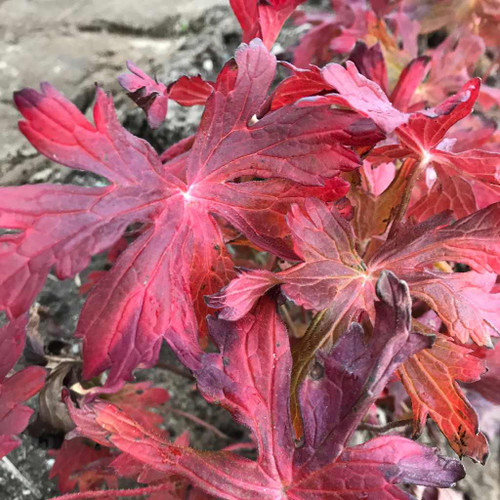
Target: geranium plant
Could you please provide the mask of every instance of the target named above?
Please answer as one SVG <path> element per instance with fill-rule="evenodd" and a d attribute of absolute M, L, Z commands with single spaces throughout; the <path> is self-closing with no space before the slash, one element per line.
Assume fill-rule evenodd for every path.
<path fill-rule="evenodd" d="M 19 129 L 38 151 L 54 162 L 105 178 L 104 185 L 94 187 L 42 184 L 0 188 L 0 304 L 9 321 L 0 331 L 0 345 L 6 362 L 0 362 L 0 451 L 3 456 L 17 445 L 14 436 L 26 427 L 31 410 L 19 405 L 43 387 L 46 370 L 33 366 L 8 376 L 22 350 L 30 308 L 50 272 L 65 280 L 87 268 L 92 256 L 106 251 L 112 268 L 93 274 L 74 336 L 83 339 L 82 364 L 52 363 L 40 399 L 40 418 L 68 432 L 51 471 L 66 499 L 146 495 L 150 498 L 302 499 L 333 498 L 410 498 L 413 486 L 450 487 L 465 476 L 461 461 L 416 441 L 431 417 L 455 453 L 485 463 L 489 443 L 479 428 L 478 416 L 458 382 L 478 382 L 488 365 L 499 365 L 495 339 L 500 329 L 500 159 L 496 129 L 472 108 L 488 111 L 499 105 L 498 90 L 481 82 L 479 71 L 498 57 L 498 36 L 489 26 L 500 14 L 487 0 L 454 22 L 454 4 L 445 2 L 438 21 L 430 4 L 421 9 L 415 2 L 332 1 L 332 13 L 297 9 L 303 0 L 230 0 L 243 32 L 242 43 L 213 81 L 187 75 L 167 85 L 130 63 L 119 81 L 154 129 L 166 121 L 169 99 L 185 106 L 205 106 L 197 132 L 160 153 L 118 123 L 111 97 L 98 87 L 92 123 L 49 83 L 15 93 L 15 103 L 23 117 Z M 208 452 L 199 449 L 184 434 L 172 442 L 157 412 L 169 393 L 146 382 L 133 383 L 135 369 L 155 369 L 163 339 L 191 373 L 203 398 L 228 410 L 236 421 L 250 430 L 251 441 Z M 279 61 L 271 49 L 289 16 L 297 24 L 311 25 L 299 41 Z M 494 369 L 475 389 L 496 404 L 499 398 L 487 386 L 499 381 Z M 450 31 L 439 47 L 427 47 L 428 34 L 449 24 Z M 465 36 L 479 48 L 466 56 L 455 45 Z M 120 489 L 118 477 L 139 483 L 135 489 Z M 58 410 L 50 416 L 50 396 Z M 389 422 L 378 426 L 377 413 Z"/>

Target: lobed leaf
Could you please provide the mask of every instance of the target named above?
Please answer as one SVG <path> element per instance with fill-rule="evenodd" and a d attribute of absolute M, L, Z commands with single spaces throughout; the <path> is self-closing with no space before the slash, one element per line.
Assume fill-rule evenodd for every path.
<path fill-rule="evenodd" d="M 120 85 L 127 91 L 129 96 L 137 105 L 143 109 L 147 117 L 148 122 L 151 128 L 157 128 L 162 124 L 166 117 L 168 109 L 168 93 L 165 85 L 150 77 L 136 66 L 128 60 L 127 67 L 131 73 L 123 73 L 118 78 Z"/>
<path fill-rule="evenodd" d="M 52 450 L 52 455 L 55 460 L 49 474 L 49 479 L 57 478 L 57 487 L 61 493 L 65 493 L 73 491 L 78 486 L 78 491 L 86 491 L 98 489 L 104 484 L 111 488 L 116 488 L 118 484 L 117 478 L 110 466 L 113 457 L 108 448 L 96 448 L 82 438 L 65 440 L 59 450 Z"/>
<path fill-rule="evenodd" d="M 350 107 L 371 118 L 387 133 L 392 132 L 394 129 L 408 121 L 409 116 L 393 107 L 393 106 L 384 92 L 376 83 L 363 76 L 358 70 L 352 61 L 346 61 L 346 69 L 338 64 L 329 64 L 322 71 L 322 75 L 326 82 L 338 91 L 339 96 L 332 95 L 328 97 L 330 102 L 343 105 Z"/>
<path fill-rule="evenodd" d="M 484 435 L 478 431 L 478 417 L 464 395 L 457 382 L 473 382 L 478 380 L 485 371 L 484 364 L 468 347 L 458 345 L 439 333 L 433 346 L 429 349 L 420 351 L 404 363 L 399 370 L 400 377 L 411 399 L 414 416 L 414 434 L 420 434 L 425 424 L 427 416 L 430 415 L 447 438 L 450 445 L 459 456 L 466 455 L 484 464 L 489 452 L 488 444 Z"/>
<path fill-rule="evenodd" d="M 250 427 L 258 444 L 259 456 L 256 462 L 227 451 L 200 452 L 186 446 L 172 444 L 152 432 L 110 403 L 95 400 L 77 409 L 67 400 L 78 434 L 88 436 L 106 446 L 113 445 L 154 470 L 183 476 L 209 494 L 228 499 L 262 498 L 269 499 L 283 498 L 302 499 L 328 496 L 375 495 L 379 498 L 409 498 L 393 484 L 403 482 L 447 487 L 464 475 L 462 465 L 454 459 L 441 457 L 432 450 L 405 438 L 386 436 L 352 448 L 346 447 L 347 441 L 395 370 L 413 353 L 429 345 L 429 337 L 410 333 L 411 303 L 407 286 L 393 275 L 384 272 L 378 283 L 377 320 L 372 338 L 366 344 L 360 325 L 353 325 L 340 343 L 322 357 L 326 367 L 301 394 L 306 432 L 303 445 L 296 448 L 292 440 L 291 422 L 287 411 L 290 385 L 291 358 L 286 331 L 276 312 L 276 305 L 270 296 L 263 297 L 250 314 L 238 321 L 210 320 L 210 333 L 220 352 L 204 354 L 200 368 L 196 373 L 200 390 L 209 401 L 221 403 L 238 421 Z"/>
<path fill-rule="evenodd" d="M 287 19 L 299 5 L 306 0 L 270 0 L 263 2 L 256 0 L 230 0 L 231 7 L 243 31 L 243 42 L 247 43 L 256 38 L 262 39 L 266 47 L 270 49 L 274 43 L 283 25 Z"/>
<path fill-rule="evenodd" d="M 6 455 L 21 444 L 19 439 L 14 436 L 26 428 L 33 410 L 21 404 L 36 394 L 44 384 L 46 372 L 42 367 L 31 366 L 8 376 L 9 372 L 14 366 L 24 346 L 24 337 L 27 321 L 25 315 L 0 328 L 0 344 L 2 354 L 4 358 L 0 364 L 0 458 Z"/>
<path fill-rule="evenodd" d="M 350 147 L 378 141 L 383 135 L 371 121 L 349 111 L 332 110 L 327 106 L 288 105 L 274 111 L 264 109 L 277 62 L 260 40 L 255 40 L 237 50 L 236 61 L 227 63 L 213 86 L 198 79 L 182 79 L 166 89 L 181 99 L 209 98 L 196 137 L 172 148 L 161 159 L 147 143 L 131 135 L 117 122 L 110 99 L 99 89 L 94 110 L 95 126 L 48 84 L 43 84 L 41 94 L 28 89 L 16 94 L 16 102 L 27 121 L 21 122 L 22 131 L 39 151 L 69 167 L 84 169 L 105 177 L 113 184 L 103 188 L 85 188 L 69 186 L 32 186 L 2 189 L 0 225 L 18 232 L 1 236 L 4 257 L 0 266 L 0 281 L 10 293 L 1 296 L 1 307 L 15 318 L 29 306 L 53 266 L 59 278 L 68 278 L 85 267 L 93 254 L 112 247 L 131 223 L 143 223 L 133 244 L 119 255 L 111 271 L 100 279 L 90 293 L 77 326 L 77 335 L 84 338 L 84 375 L 90 378 L 111 367 L 108 386 L 122 384 L 137 365 L 152 366 L 164 337 L 184 363 L 195 370 L 199 365 L 201 353 L 198 337 L 206 335 L 205 317 L 208 311 L 202 295 L 214 293 L 232 277 L 232 264 L 214 215 L 222 217 L 259 247 L 287 258 L 297 258 L 289 243 L 285 215 L 291 203 L 302 203 L 309 195 L 332 201 L 344 195 L 349 185 L 336 177 L 341 171 L 355 169 L 360 161 Z M 133 66 L 134 76 L 125 78 L 132 90 L 144 84 L 153 94 L 164 90 Z"/>
<path fill-rule="evenodd" d="M 177 80 L 166 86 L 162 83 L 157 81 L 156 76 L 153 79 L 129 61 L 127 67 L 131 73 L 126 73 L 119 76 L 118 80 L 121 86 L 127 91 L 130 98 L 140 107 L 144 110 L 149 124 L 152 129 L 157 128 L 162 124 L 166 117 L 168 109 L 168 99 L 174 100 L 183 106 L 203 105 L 211 94 L 213 90 L 213 82 L 204 81 L 199 75 L 195 77 L 182 76 Z"/>

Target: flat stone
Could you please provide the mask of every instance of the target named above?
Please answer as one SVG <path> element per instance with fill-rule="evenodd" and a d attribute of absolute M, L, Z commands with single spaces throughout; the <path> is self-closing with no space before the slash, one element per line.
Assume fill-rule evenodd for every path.
<path fill-rule="evenodd" d="M 156 32 L 160 37 L 162 28 L 168 31 L 170 23 L 187 22 L 191 19 L 199 16 L 206 10 L 216 6 L 228 6 L 227 0 L 149 0 L 145 1 L 129 0 L 108 0 L 104 3 L 100 0 L 74 0 L 70 2 L 62 0 L 45 0 L 41 1 L 21 0 L 8 0 L 0 4 L 1 32 L 16 36 L 21 29 L 26 33 L 35 30 L 47 31 L 51 27 L 59 27 L 63 25 L 75 25 L 90 28 L 108 27 L 123 31 L 150 32 Z"/>
<path fill-rule="evenodd" d="M 12 93 L 24 87 L 38 88 L 40 82 L 47 80 L 84 111 L 88 109 L 93 100 L 96 82 L 107 90 L 122 96 L 115 78 L 126 69 L 125 64 L 128 59 L 146 70 L 168 77 L 190 71 L 193 60 L 188 58 L 184 61 L 179 56 L 179 49 L 194 36 L 186 27 L 191 22 L 199 23 L 208 9 L 223 5 L 227 6 L 227 0 L 185 0 L 181 2 L 170 0 L 154 0 L 139 3 L 126 0 L 113 0 L 105 2 L 76 0 L 69 6 L 65 0 L 46 0 L 39 2 L 24 0 L 8 0 L 0 3 L 0 134 L 0 184 L 15 182 L 19 159 L 24 157 L 24 152 L 32 153 L 29 146 L 17 128 L 17 122 L 21 117 L 12 104 Z M 234 22 L 228 9 L 226 16 Z M 205 41 L 203 47 L 210 47 L 210 42 Z M 164 31 L 168 36 L 161 36 Z"/>

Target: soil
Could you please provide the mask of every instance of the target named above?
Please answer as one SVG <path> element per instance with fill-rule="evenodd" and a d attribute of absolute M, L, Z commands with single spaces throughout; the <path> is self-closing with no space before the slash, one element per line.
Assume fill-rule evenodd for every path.
<path fill-rule="evenodd" d="M 183 74 L 199 74 L 211 80 L 239 43 L 239 28 L 225 0 L 108 0 L 104 2 L 97 0 L 0 0 L 0 137 L 0 185 L 48 182 L 95 185 L 95 177 L 58 166 L 38 155 L 18 131 L 16 125 L 19 115 L 12 105 L 12 92 L 26 86 L 36 87 L 40 81 L 48 80 L 88 115 L 91 109 L 96 83 L 115 95 L 118 117 L 131 132 L 148 139 L 159 152 L 195 130 L 201 112 L 199 108 L 183 108 L 171 102 L 167 122 L 154 133 L 148 128 L 142 111 L 135 108 L 116 82 L 116 76 L 125 70 L 125 61 L 129 60 L 166 83 Z M 225 411 L 207 404 L 195 391 L 193 381 L 185 377 L 183 368 L 166 346 L 159 361 L 167 368 L 148 371 L 147 377 L 170 392 L 168 407 L 196 416 L 225 434 L 225 438 L 177 413 L 167 411 L 166 428 L 174 438 L 188 429 L 193 447 L 215 449 L 240 441 L 246 431 L 234 423 Z M 46 499 L 58 493 L 55 483 L 47 478 L 53 460 L 47 456 L 46 448 L 55 443 L 23 434 L 23 444 L 0 463 L 0 500 Z M 61 282 L 51 275 L 37 300 L 44 312 L 41 318 L 40 331 L 46 347 L 57 348 L 61 346 L 73 353 L 78 353 L 79 346 L 72 336 L 83 300 L 78 293 L 78 281 L 84 281 L 89 271 L 102 269 L 105 264 L 102 256 L 94 259 L 89 269 L 74 279 Z M 470 475 L 459 486 L 469 499 L 500 499 L 498 486 L 500 445 L 498 439 L 492 442 L 491 458 L 486 468 L 473 464 L 466 464 Z M 282 43 L 285 47 L 293 33 L 285 32 Z M 143 380 L 147 375 L 139 371 L 136 378 Z"/>

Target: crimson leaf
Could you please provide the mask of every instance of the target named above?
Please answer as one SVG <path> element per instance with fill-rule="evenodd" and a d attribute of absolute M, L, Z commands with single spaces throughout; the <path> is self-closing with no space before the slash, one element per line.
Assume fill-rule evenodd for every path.
<path fill-rule="evenodd" d="M 274 43 L 283 25 L 287 19 L 300 4 L 305 2 L 305 0 L 230 0 L 231 7 L 243 31 L 243 42 L 250 42 L 253 38 L 258 38 L 262 39 L 266 47 L 270 49 Z"/>
<path fill-rule="evenodd" d="M 334 199 L 345 194 L 347 184 L 335 177 L 339 172 L 356 168 L 360 158 L 346 146 L 369 145 L 384 137 L 373 122 L 349 111 L 332 110 L 327 106 L 308 107 L 293 104 L 265 114 L 254 124 L 253 118 L 264 103 L 275 72 L 276 61 L 259 39 L 238 48 L 235 62 L 229 62 L 219 75 L 191 149 L 163 164 L 151 147 L 122 128 L 116 119 L 111 100 L 99 89 L 94 114 L 95 127 L 50 85 L 42 84 L 42 93 L 27 89 L 16 94 L 16 103 L 26 120 L 20 123 L 21 130 L 41 153 L 69 167 L 88 170 L 108 179 L 112 184 L 101 188 L 43 185 L 2 188 L 0 199 L 0 226 L 20 231 L 2 236 L 0 272 L 0 305 L 14 318 L 28 308 L 53 265 L 58 278 L 68 278 L 85 267 L 91 256 L 112 246 L 131 222 L 145 222 L 141 235 L 119 256 L 114 265 L 89 294 L 77 328 L 77 335 L 84 338 L 84 376 L 90 378 L 111 367 L 108 385 L 122 382 L 138 364 L 152 366 L 164 337 L 186 365 L 194 370 L 199 366 L 201 355 L 197 334 L 207 312 L 202 296 L 216 291 L 232 277 L 232 264 L 213 213 L 221 216 L 246 235 L 253 243 L 287 258 L 297 257 L 283 238 L 288 234 L 284 216 L 291 203 L 302 203 L 306 196 L 319 196 Z M 244 176 L 263 179 L 237 183 Z"/>
<path fill-rule="evenodd" d="M 130 62 L 126 62 L 130 73 L 123 74 L 118 77 L 118 81 L 123 88 L 128 91 L 128 95 L 137 105 L 143 109 L 146 114 L 149 125 L 153 128 L 159 127 L 166 117 L 168 108 L 168 99 L 172 99 L 184 106 L 191 106 L 199 104 L 204 104 L 213 91 L 213 83 L 204 81 L 201 76 L 191 77 L 184 76 L 173 82 L 167 87 L 162 83 L 152 78 Z"/>
<path fill-rule="evenodd" d="M 2 357 L 0 364 L 0 458 L 8 454 L 20 444 L 20 440 L 14 436 L 25 429 L 33 412 L 31 408 L 20 404 L 35 395 L 43 386 L 45 378 L 45 371 L 42 367 L 32 366 L 8 376 L 10 371 L 16 363 L 22 351 L 24 344 L 27 319 L 25 315 L 0 328 L 0 350 Z"/>
<path fill-rule="evenodd" d="M 353 324 L 336 347 L 318 358 L 323 372 L 304 384 L 301 401 L 306 432 L 303 446 L 295 448 L 288 408 L 291 359 L 287 333 L 277 314 L 275 302 L 269 296 L 262 298 L 252 313 L 237 322 L 210 321 L 210 331 L 220 352 L 204 355 L 201 367 L 196 374 L 201 391 L 209 401 L 217 402 L 228 409 L 238 421 L 250 427 L 258 444 L 259 458 L 253 461 L 226 451 L 206 453 L 169 443 L 149 432 L 125 413 L 116 411 L 115 406 L 101 402 L 88 403 L 80 409 L 69 407 L 79 433 L 96 439 L 102 444 L 115 446 L 156 470 L 183 475 L 210 494 L 229 499 L 262 498 L 271 499 L 282 498 L 301 499 L 330 496 L 375 495 L 379 498 L 409 498 L 393 484 L 405 482 L 446 487 L 464 476 L 463 468 L 457 460 L 438 456 L 433 450 L 407 439 L 395 436 L 381 437 L 355 447 L 347 447 L 347 442 L 368 409 L 399 365 L 415 352 L 430 345 L 431 338 L 410 332 L 411 302 L 407 286 L 392 275 L 384 272 L 378 283 L 377 319 L 371 339 L 365 343 L 363 330 L 359 324 Z"/>
<path fill-rule="evenodd" d="M 435 180 L 430 190 L 425 190 L 424 196 L 412 206 L 409 213 L 422 220 L 443 210 L 450 209 L 458 216 L 465 216 L 499 199 L 500 193 L 499 153 L 477 149 L 471 149 L 459 152 L 450 152 L 450 145 L 444 137 L 451 127 L 470 113 L 480 91 L 480 80 L 476 78 L 465 84 L 459 92 L 433 109 L 411 115 L 407 123 L 395 129 L 400 145 L 387 146 L 373 152 L 374 156 L 381 155 L 387 158 L 411 157 L 419 160 L 421 169 L 433 168 Z"/>
<path fill-rule="evenodd" d="M 456 381 L 473 382 L 479 379 L 485 370 L 483 362 L 471 353 L 471 349 L 456 344 L 444 335 L 438 333 L 435 344 L 430 349 L 421 351 L 410 358 L 399 368 L 399 375 L 412 401 L 412 407 L 414 414 L 414 434 L 421 433 L 429 413 L 447 438 L 454 451 L 461 456 L 465 455 L 484 463 L 488 455 L 488 446 L 485 436 L 479 432 L 478 418 Z"/>
<path fill-rule="evenodd" d="M 383 270 L 390 270 L 409 283 L 412 293 L 433 307 L 454 336 L 463 342 L 471 338 L 480 345 L 490 344 L 490 324 L 487 311 L 481 312 L 483 306 L 474 301 L 468 288 L 478 275 L 474 273 L 441 273 L 431 268 L 434 263 L 444 260 L 466 264 L 479 273 L 500 272 L 500 248 L 498 243 L 500 227 L 500 202 L 450 224 L 449 216 L 443 215 L 415 226 L 409 225 L 384 243 L 365 263 L 355 250 L 356 242 L 351 227 L 334 208 L 330 209 L 318 200 L 311 199 L 305 203 L 305 213 L 297 206 L 293 207 L 288 220 L 294 239 L 295 250 L 303 262 L 275 274 L 265 271 L 253 271 L 242 274 L 223 290 L 207 300 L 211 306 L 224 308 L 219 317 L 234 320 L 245 315 L 260 295 L 279 282 L 285 295 L 298 304 L 312 310 L 331 309 L 333 316 L 338 317 L 353 313 L 361 307 L 373 313 L 374 284 Z M 479 292 L 480 286 L 474 286 L 475 292 Z"/>

